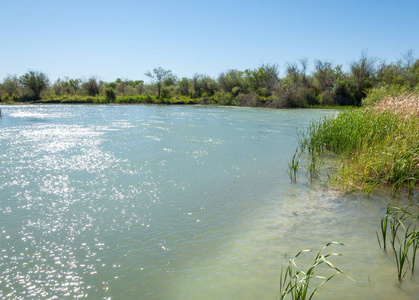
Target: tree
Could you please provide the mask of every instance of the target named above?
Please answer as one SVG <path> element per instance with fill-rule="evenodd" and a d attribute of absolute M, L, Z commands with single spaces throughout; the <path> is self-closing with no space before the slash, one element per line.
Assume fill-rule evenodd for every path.
<path fill-rule="evenodd" d="M 100 92 L 100 85 L 95 77 L 91 77 L 89 80 L 84 83 L 83 84 L 83 88 L 89 96 L 95 96 L 99 94 Z"/>
<path fill-rule="evenodd" d="M 251 91 L 255 93 L 261 94 L 261 96 L 270 96 L 274 91 L 279 82 L 279 72 L 277 64 L 269 65 L 271 64 L 266 64 L 254 70 L 245 70 L 246 80 L 248 84 Z"/>
<path fill-rule="evenodd" d="M 393 85 L 397 85 L 400 86 L 405 85 L 404 73 L 403 67 L 401 61 L 400 61 L 396 64 L 391 64 L 387 65 L 385 61 L 381 61 L 377 69 L 377 81 L 379 84 L 379 86 L 384 86 L 388 87 Z"/>
<path fill-rule="evenodd" d="M 405 80 L 407 85 L 409 85 L 412 89 L 417 85 L 418 81 L 417 66 L 417 62 L 413 54 L 413 50 L 409 50 L 404 54 L 402 54 L 404 77 Z"/>
<path fill-rule="evenodd" d="M 304 87 L 308 87 L 308 82 L 306 73 L 307 71 L 308 62 L 308 58 L 305 57 L 299 60 L 301 67 L 300 73 L 302 74 L 302 82 Z"/>
<path fill-rule="evenodd" d="M 145 75 L 151 78 L 155 83 L 157 87 L 158 93 L 157 98 L 160 98 L 161 92 L 161 90 L 164 84 L 164 82 L 168 82 L 173 83 L 175 82 L 176 75 L 175 77 L 170 70 L 166 70 L 161 67 L 153 68 L 152 72 L 149 71 L 145 73 Z"/>
<path fill-rule="evenodd" d="M 375 74 L 375 66 L 377 59 L 368 56 L 366 51 L 362 51 L 361 56 L 359 60 L 351 63 L 351 73 L 354 80 L 356 89 L 355 94 L 356 105 L 360 105 L 362 100 L 366 95 L 366 90 L 372 86 L 372 80 Z"/>
<path fill-rule="evenodd" d="M 334 85 L 335 79 L 336 77 L 334 68 L 332 63 L 327 61 L 315 60 L 315 72 L 313 75 L 314 78 L 320 91 L 323 92 L 328 90 Z"/>
<path fill-rule="evenodd" d="M 215 92 L 217 89 L 217 85 L 214 79 L 209 76 L 204 74 L 201 74 L 195 73 L 192 79 L 192 87 L 193 89 L 192 98 L 198 98 L 204 96 L 213 96 Z"/>
<path fill-rule="evenodd" d="M 108 103 L 115 102 L 116 98 L 116 95 L 114 89 L 111 87 L 107 87 L 107 89 L 106 87 L 104 91 L 105 93 L 106 99 Z"/>
<path fill-rule="evenodd" d="M 414 64 L 415 60 L 412 48 L 405 53 L 402 54 L 402 58 L 404 66 L 407 69 L 411 67 Z"/>
<path fill-rule="evenodd" d="M 228 93 L 232 93 L 235 97 L 239 92 L 243 93 L 247 93 L 246 81 L 244 77 L 244 72 L 233 69 L 229 70 L 229 71 L 221 73 L 217 79 L 219 87 L 223 92 Z"/>
<path fill-rule="evenodd" d="M 3 81 L 3 85 L 2 85 L 4 92 L 8 95 L 6 96 L 12 97 L 12 98 L 17 96 L 19 88 L 20 83 L 19 80 L 16 75 L 11 75 L 9 73 Z"/>
<path fill-rule="evenodd" d="M 189 80 L 185 77 L 183 77 L 182 80 L 179 81 L 178 84 L 179 91 L 181 95 L 188 96 L 190 93 L 190 84 Z"/>
<path fill-rule="evenodd" d="M 67 77 L 68 87 L 69 85 L 68 93 L 71 94 L 77 94 L 81 88 L 82 79 L 68 79 Z"/>
<path fill-rule="evenodd" d="M 47 88 L 49 84 L 49 80 L 46 74 L 43 73 L 39 71 L 30 71 L 24 75 L 20 77 L 20 81 L 22 85 L 28 88 L 33 92 L 35 100 L 39 100 L 41 92 Z"/>

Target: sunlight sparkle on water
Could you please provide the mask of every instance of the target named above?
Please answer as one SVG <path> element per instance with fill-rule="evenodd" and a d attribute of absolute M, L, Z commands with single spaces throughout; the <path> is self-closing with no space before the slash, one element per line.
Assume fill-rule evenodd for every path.
<path fill-rule="evenodd" d="M 336 263 L 358 282 L 354 284 L 339 279 L 319 290 L 321 300 L 348 297 L 354 299 L 416 299 L 419 287 L 415 280 L 406 281 L 402 292 L 396 287 L 392 265 L 377 246 L 375 233 L 385 205 L 385 197 L 349 195 L 329 191 L 308 183 L 302 170 L 297 184 L 290 184 L 286 167 L 295 150 L 297 128 L 303 128 L 314 118 L 336 112 L 317 110 L 271 110 L 218 107 L 134 106 L 33 106 L 2 106 L 0 125 L 0 298 L 22 299 L 33 298 L 170 299 L 275 299 L 278 295 L 279 272 L 285 253 L 291 255 L 302 249 L 322 247 L 327 241 L 338 240 L 346 244 L 345 248 L 335 250 L 344 254 Z M 302 264 L 311 259 L 303 257 Z"/>

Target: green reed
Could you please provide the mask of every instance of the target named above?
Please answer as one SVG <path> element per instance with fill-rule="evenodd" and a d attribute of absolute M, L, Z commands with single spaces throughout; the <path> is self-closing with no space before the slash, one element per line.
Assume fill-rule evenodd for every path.
<path fill-rule="evenodd" d="M 284 299 L 288 296 L 291 296 L 291 299 L 296 300 L 312 299 L 319 288 L 321 286 L 339 274 L 343 274 L 343 272 L 331 263 L 328 258 L 332 256 L 338 256 L 342 254 L 333 253 L 323 254 L 323 251 L 332 244 L 344 245 L 342 243 L 334 242 L 329 242 L 317 253 L 312 264 L 309 267 L 307 271 L 303 271 L 296 265 L 296 259 L 303 253 L 312 251 L 310 250 L 303 250 L 298 252 L 293 258 L 289 259 L 286 268 L 282 267 L 280 277 L 280 299 Z M 316 268 L 317 268 L 321 265 L 325 265 L 335 272 L 329 276 L 323 276 L 315 275 Z M 322 280 L 315 288 L 311 287 L 313 278 L 316 278 Z"/>
<path fill-rule="evenodd" d="M 419 181 L 419 119 L 412 117 L 403 118 L 391 112 L 380 112 L 358 109 L 342 112 L 336 117 L 327 117 L 310 124 L 306 131 L 299 133 L 299 146 L 302 152 L 307 151 L 309 155 L 308 170 L 310 176 L 316 177 L 319 173 L 319 158 L 326 151 L 338 154 L 342 163 L 335 177 L 335 181 L 339 186 L 352 189 L 359 188 L 370 194 L 379 185 L 389 185 L 393 190 L 394 194 L 405 188 L 412 195 Z"/>
<path fill-rule="evenodd" d="M 288 162 L 288 174 L 290 178 L 291 182 L 296 182 L 297 176 L 297 172 L 299 168 L 299 161 L 300 153 L 297 148 L 296 150 L 291 161 L 292 162 Z"/>
<path fill-rule="evenodd" d="M 317 152 L 313 151 L 309 151 L 308 170 L 310 181 L 311 179 L 319 177 L 321 166 L 320 154 Z"/>
<path fill-rule="evenodd" d="M 419 246 L 419 232 L 416 228 L 416 225 L 419 219 L 419 215 L 412 214 L 410 211 L 410 206 L 406 206 L 401 208 L 388 205 L 386 213 L 381 222 L 381 239 L 377 232 L 377 236 L 380 247 L 386 252 L 386 248 L 387 236 L 389 236 L 389 240 L 392 247 L 395 259 L 396 260 L 397 274 L 399 281 L 402 281 L 410 267 L 412 275 L 414 273 L 416 256 Z"/>
<path fill-rule="evenodd" d="M 389 206 L 388 204 L 385 216 L 381 219 L 381 224 L 380 229 L 381 227 L 381 232 L 382 244 L 379 236 L 377 232 L 377 237 L 380 248 L 382 248 L 385 252 L 386 250 L 387 235 L 388 229 L 389 221 L 391 210 L 390 204 Z"/>

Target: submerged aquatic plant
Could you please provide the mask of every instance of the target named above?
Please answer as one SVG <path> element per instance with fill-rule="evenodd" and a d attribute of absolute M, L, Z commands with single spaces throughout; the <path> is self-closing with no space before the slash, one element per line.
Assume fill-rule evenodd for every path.
<path fill-rule="evenodd" d="M 289 259 L 286 268 L 282 267 L 280 278 L 280 300 L 285 299 L 289 294 L 292 300 L 297 300 L 312 299 L 317 292 L 318 288 L 339 274 L 343 274 L 343 272 L 331 263 L 328 259 L 331 256 L 338 256 L 342 254 L 333 253 L 323 254 L 323 251 L 332 244 L 345 245 L 337 242 L 329 242 L 318 252 L 312 264 L 307 271 L 303 271 L 296 265 L 296 260 L 302 253 L 312 251 L 310 250 L 303 250 L 298 252 L 293 258 Z M 324 276 L 314 275 L 316 270 L 321 265 L 326 265 L 329 269 L 335 270 L 333 274 L 327 277 Z M 310 285 L 313 278 L 321 279 L 323 281 L 314 288 Z M 352 280 L 349 276 L 346 276 Z"/>

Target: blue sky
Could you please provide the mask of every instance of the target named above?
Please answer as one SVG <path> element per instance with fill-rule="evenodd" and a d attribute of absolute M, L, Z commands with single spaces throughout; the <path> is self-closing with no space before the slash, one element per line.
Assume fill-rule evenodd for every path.
<path fill-rule="evenodd" d="M 195 73 L 201 73 L 216 77 L 222 72 L 231 69 L 252 69 L 264 64 L 279 64 L 282 76 L 287 62 L 295 62 L 304 57 L 309 58 L 309 67 L 313 67 L 314 59 L 326 60 L 346 66 L 358 58 L 363 50 L 367 50 L 369 55 L 383 59 L 389 62 L 395 61 L 410 49 L 419 57 L 419 0 L 394 1 L 323 0 L 231 1 L 198 1 L 180 0 L 176 1 L 92 0 L 0 0 L 0 80 L 8 74 L 22 75 L 29 70 L 41 70 L 53 81 L 60 77 L 81 78 L 96 76 L 105 81 L 112 81 L 118 78 L 147 80 L 145 72 L 159 66 L 170 70 L 179 77 L 191 77 Z"/>

